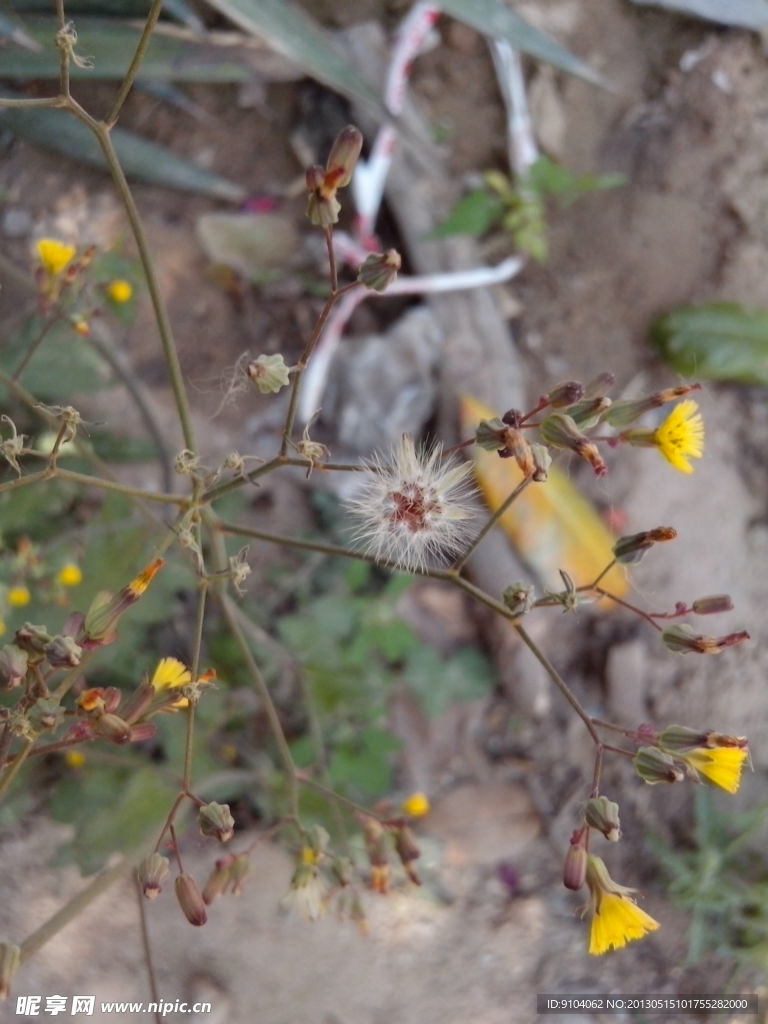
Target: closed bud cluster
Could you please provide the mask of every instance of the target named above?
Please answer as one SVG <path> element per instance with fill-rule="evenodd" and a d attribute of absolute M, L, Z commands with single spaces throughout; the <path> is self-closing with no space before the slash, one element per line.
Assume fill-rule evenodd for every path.
<path fill-rule="evenodd" d="M 582 430 L 590 429 L 597 425 L 612 405 L 611 399 L 605 396 L 593 398 L 588 398 L 570 407 L 567 413 Z"/>
<path fill-rule="evenodd" d="M 662 783 L 676 783 L 684 780 L 686 774 L 684 768 L 670 756 L 656 747 L 641 747 L 633 759 L 634 768 L 641 779 L 650 785 Z"/>
<path fill-rule="evenodd" d="M 165 564 L 164 559 L 157 559 L 133 580 L 113 596 L 107 592 L 98 593 L 85 615 L 84 628 L 84 635 L 80 640 L 80 645 L 87 649 L 106 645 L 114 641 L 116 626 L 123 614 L 143 595 L 153 579 Z"/>
<path fill-rule="evenodd" d="M 579 382 L 573 381 L 568 381 L 557 386 L 548 393 L 547 398 L 550 406 L 555 409 L 569 408 L 582 400 L 585 394 L 585 390 L 584 385 Z"/>
<path fill-rule="evenodd" d="M 505 424 L 500 418 L 495 418 L 491 420 L 481 420 L 476 429 L 475 441 L 478 446 L 488 451 L 498 451 L 504 447 L 504 437 L 507 429 Z"/>
<path fill-rule="evenodd" d="M 0 650 L 0 684 L 6 689 L 13 689 L 19 686 L 26 676 L 28 664 L 28 655 L 26 651 L 14 644 L 4 645 Z"/>
<path fill-rule="evenodd" d="M 195 926 L 203 926 L 207 920 L 207 912 L 202 896 L 194 879 L 191 875 L 183 873 L 176 877 L 174 885 L 177 899 L 182 910 L 189 923 Z"/>
<path fill-rule="evenodd" d="M 531 451 L 534 463 L 534 470 L 532 476 L 533 482 L 544 482 L 548 479 L 552 458 L 546 446 L 541 444 L 531 444 Z"/>
<path fill-rule="evenodd" d="M 413 862 L 420 857 L 420 851 L 410 828 L 405 825 L 394 828 L 393 833 L 395 850 L 410 881 L 417 885 L 421 885 L 421 881 L 416 870 Z"/>
<path fill-rule="evenodd" d="M 153 901 L 162 891 L 162 884 L 169 872 L 170 865 L 168 859 L 157 852 L 153 852 L 140 863 L 137 869 L 137 878 L 144 897 Z"/>
<path fill-rule="evenodd" d="M 231 868 L 235 858 L 232 854 L 216 860 L 214 869 L 209 876 L 203 888 L 202 895 L 204 903 L 209 906 L 221 895 L 226 892 L 231 880 Z"/>
<path fill-rule="evenodd" d="M 371 869 L 371 887 L 375 892 L 386 894 L 389 890 L 389 867 L 387 841 L 388 837 L 385 827 L 376 819 L 367 816 L 362 819 L 363 836 Z"/>
<path fill-rule="evenodd" d="M 340 206 L 336 196 L 337 189 L 347 186 L 350 182 L 362 148 L 363 138 L 362 134 L 355 126 L 349 125 L 340 132 L 332 147 L 324 170 L 320 165 L 314 165 L 306 171 L 306 184 L 309 195 L 307 211 L 307 215 L 312 223 L 323 228 L 329 228 L 337 222 Z"/>
<path fill-rule="evenodd" d="M 585 812 L 585 819 L 588 825 L 601 833 L 608 841 L 617 842 L 621 834 L 618 804 L 603 796 L 589 799 L 586 805 Z"/>
<path fill-rule="evenodd" d="M 588 831 L 585 827 L 577 830 L 572 834 L 568 852 L 565 859 L 563 871 L 563 883 L 565 887 L 573 891 L 577 891 L 583 887 L 586 877 L 588 855 L 586 847 L 586 840 Z"/>
<path fill-rule="evenodd" d="M 690 608 L 695 614 L 704 615 L 722 613 L 733 609 L 733 602 L 729 595 L 715 595 L 695 600 Z"/>
<path fill-rule="evenodd" d="M 554 413 L 546 418 L 540 425 L 539 429 L 542 437 L 548 444 L 558 448 L 570 449 L 591 464 L 596 475 L 601 476 L 607 474 L 607 468 L 596 445 L 583 434 L 571 416 L 563 413 Z"/>
<path fill-rule="evenodd" d="M 525 478 L 533 477 L 537 469 L 531 446 L 520 430 L 509 427 L 504 431 L 503 446 L 498 453 L 501 458 L 514 458 Z"/>
<path fill-rule="evenodd" d="M 45 649 L 44 653 L 51 667 L 75 667 L 80 664 L 82 653 L 81 647 L 69 636 L 57 635 Z"/>
<path fill-rule="evenodd" d="M 45 626 L 26 623 L 17 630 L 14 638 L 16 646 L 24 651 L 36 661 L 40 661 L 44 656 L 46 649 L 53 639 L 48 632 Z"/>
<path fill-rule="evenodd" d="M 367 288 L 379 292 L 384 292 L 396 279 L 401 268 L 402 262 L 400 255 L 395 249 L 390 249 L 383 253 L 369 254 L 359 269 L 357 280 Z"/>
<path fill-rule="evenodd" d="M 645 531 L 620 538 L 613 547 L 613 552 L 617 562 L 624 564 L 636 564 L 642 559 L 647 551 L 657 543 L 666 542 L 676 539 L 677 531 L 670 527 L 660 527 L 649 531 Z"/>
<path fill-rule="evenodd" d="M 229 841 L 234 834 L 235 822 L 228 805 L 211 802 L 200 807 L 198 811 L 198 821 L 201 833 L 207 837 L 212 837 L 223 843 Z"/>
<path fill-rule="evenodd" d="M 668 627 L 662 632 L 661 637 L 664 644 L 671 652 L 680 654 L 695 653 L 710 655 L 716 655 L 722 653 L 725 649 L 739 644 L 751 638 L 747 631 L 739 631 L 720 637 L 713 637 L 697 634 L 690 625 L 684 623 Z"/>
<path fill-rule="evenodd" d="M 683 397 L 700 388 L 699 384 L 686 385 L 665 389 L 639 399 L 616 402 L 603 417 L 603 421 L 619 429 L 623 429 L 629 426 L 647 412 Z"/>
<path fill-rule="evenodd" d="M 289 375 L 290 371 L 281 354 L 261 355 L 247 364 L 246 371 L 247 375 L 262 394 L 277 393 L 283 388 L 289 385 L 290 381 Z"/>
<path fill-rule="evenodd" d="M 531 584 L 515 583 L 505 589 L 502 595 L 503 604 L 515 615 L 522 615 L 527 613 L 533 606 L 536 600 L 535 591 Z"/>

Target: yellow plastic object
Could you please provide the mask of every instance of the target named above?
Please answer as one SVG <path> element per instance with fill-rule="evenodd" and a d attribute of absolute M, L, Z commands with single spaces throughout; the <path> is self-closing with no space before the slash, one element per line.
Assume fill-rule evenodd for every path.
<path fill-rule="evenodd" d="M 558 570 L 562 568 L 570 574 L 577 586 L 592 582 L 613 558 L 612 548 L 617 538 L 603 521 L 593 506 L 575 487 L 563 472 L 552 465 L 547 482 L 530 484 L 499 521 L 525 562 L 537 573 L 544 585 L 553 590 L 563 589 Z M 522 473 L 514 459 L 504 459 L 475 445 L 472 454 L 477 482 L 490 509 L 494 512 L 522 480 Z M 473 435 L 480 420 L 496 418 L 499 414 L 472 397 L 464 394 L 459 401 L 463 437 Z M 625 569 L 617 564 L 601 581 L 601 586 L 620 597 L 627 593 L 629 585 Z M 613 602 L 602 601 L 607 609 Z"/>

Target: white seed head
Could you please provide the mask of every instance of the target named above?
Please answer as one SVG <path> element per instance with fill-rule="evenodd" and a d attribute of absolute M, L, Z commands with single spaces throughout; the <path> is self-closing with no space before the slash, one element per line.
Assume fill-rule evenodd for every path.
<path fill-rule="evenodd" d="M 366 465 L 367 478 L 360 492 L 348 505 L 350 513 L 358 521 L 354 537 L 375 560 L 391 563 L 405 570 L 424 570 L 433 557 L 457 555 L 467 540 L 474 511 L 470 502 L 472 487 L 468 481 L 471 465 L 442 457 L 442 443 L 418 449 L 409 435 L 404 435 L 387 458 L 377 452 Z"/>

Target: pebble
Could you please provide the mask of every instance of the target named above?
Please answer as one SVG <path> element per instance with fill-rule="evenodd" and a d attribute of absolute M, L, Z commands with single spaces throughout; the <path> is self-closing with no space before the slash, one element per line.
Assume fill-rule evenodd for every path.
<path fill-rule="evenodd" d="M 33 219 L 30 211 L 20 207 L 8 207 L 3 211 L 0 223 L 0 229 L 5 236 L 9 238 L 23 238 L 28 236 L 32 229 L 33 223 Z"/>

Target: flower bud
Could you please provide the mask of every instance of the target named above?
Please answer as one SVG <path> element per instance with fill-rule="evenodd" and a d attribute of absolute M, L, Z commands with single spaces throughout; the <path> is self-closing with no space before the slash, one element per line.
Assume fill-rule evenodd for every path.
<path fill-rule="evenodd" d="M 363 836 L 371 869 L 371 889 L 384 895 L 389 889 L 389 866 L 387 852 L 387 834 L 385 828 L 378 820 L 371 817 L 365 816 L 362 820 Z"/>
<path fill-rule="evenodd" d="M 651 785 L 662 783 L 674 783 L 682 781 L 686 774 L 684 768 L 671 757 L 656 747 L 641 747 L 633 759 L 634 768 L 642 780 Z"/>
<path fill-rule="evenodd" d="M 689 752 L 691 750 L 699 748 L 705 745 L 707 733 L 684 726 L 672 725 L 665 728 L 658 736 L 657 742 L 661 748 L 672 754 Z"/>
<path fill-rule="evenodd" d="M 111 643 L 115 637 L 115 629 L 120 618 L 144 593 L 156 575 L 165 564 L 164 559 L 157 559 L 114 596 L 105 591 L 97 594 L 86 613 L 84 626 L 86 635 L 80 640 L 81 646 L 89 649 Z"/>
<path fill-rule="evenodd" d="M 610 801 L 605 795 L 587 800 L 585 811 L 585 819 L 588 825 L 598 831 L 608 840 L 612 842 L 617 842 L 621 834 L 619 816 L 619 807 L 617 803 Z"/>
<path fill-rule="evenodd" d="M 203 889 L 202 896 L 204 902 L 208 907 L 221 895 L 225 892 L 231 880 L 231 869 L 235 856 L 230 855 L 216 860 L 214 869 L 207 880 Z"/>
<path fill-rule="evenodd" d="M 621 537 L 612 548 L 617 562 L 624 564 L 636 564 L 643 558 L 645 554 L 654 544 L 674 540 L 677 536 L 677 531 L 672 528 L 660 527 L 655 529 Z"/>
<path fill-rule="evenodd" d="M 157 692 L 150 682 L 144 682 L 131 694 L 125 700 L 122 707 L 122 717 L 131 725 L 135 724 L 141 718 L 154 702 Z"/>
<path fill-rule="evenodd" d="M 7 644 L 0 649 L 0 684 L 7 689 L 13 689 L 20 685 L 22 681 L 26 676 L 28 664 L 28 653 L 15 644 Z"/>
<path fill-rule="evenodd" d="M 729 611 L 733 609 L 733 602 L 729 595 L 714 595 L 695 600 L 690 609 L 696 614 L 702 615 L 713 614 Z"/>
<path fill-rule="evenodd" d="M 603 417 L 603 421 L 619 429 L 623 429 L 629 426 L 645 413 L 700 389 L 700 385 L 684 385 L 674 388 L 669 388 L 635 400 L 617 401 Z"/>
<path fill-rule="evenodd" d="M 517 582 L 506 588 L 502 595 L 502 600 L 506 607 L 515 615 L 522 615 L 527 613 L 533 606 L 536 600 L 534 587 L 531 585 Z"/>
<path fill-rule="evenodd" d="M 289 370 L 281 354 L 268 355 L 261 355 L 256 359 L 248 363 L 246 370 L 248 376 L 262 394 L 277 393 L 284 387 L 288 386 L 290 382 L 289 375 Z"/>
<path fill-rule="evenodd" d="M 20 958 L 21 952 L 20 947 L 4 941 L 0 943 L 0 1000 L 4 1000 L 9 996 L 12 982 L 19 969 L 21 963 Z"/>
<path fill-rule="evenodd" d="M 323 186 L 325 178 L 325 172 L 322 166 L 315 164 L 306 169 L 305 176 L 307 192 L 311 194 L 319 191 Z"/>
<path fill-rule="evenodd" d="M 77 667 L 80 663 L 83 649 L 69 636 L 57 635 L 45 649 L 45 656 L 52 667 Z"/>
<path fill-rule="evenodd" d="M 585 390 L 585 399 L 589 399 L 605 395 L 615 384 L 616 380 L 615 375 L 609 372 L 602 372 L 587 384 Z"/>
<path fill-rule="evenodd" d="M 590 429 L 598 424 L 612 405 L 612 400 L 604 396 L 592 399 L 586 399 L 569 408 L 568 414 L 582 430 Z"/>
<path fill-rule="evenodd" d="M 584 884 L 586 876 L 588 856 L 586 846 L 587 828 L 575 830 L 571 837 L 569 849 L 565 859 L 563 873 L 563 883 L 565 887 L 573 891 L 578 891 Z"/>
<path fill-rule="evenodd" d="M 121 745 L 130 742 L 131 738 L 131 728 L 123 719 L 118 716 L 113 714 L 106 713 L 101 715 L 95 720 L 94 727 L 95 733 L 114 743 Z"/>
<path fill-rule="evenodd" d="M 162 884 L 169 872 L 169 860 L 155 851 L 142 860 L 137 869 L 137 878 L 145 898 L 153 900 L 162 892 Z"/>
<path fill-rule="evenodd" d="M 538 482 L 544 482 L 548 479 L 549 471 L 552 461 L 549 451 L 545 445 L 535 443 L 530 445 L 534 464 L 534 471 L 532 477 L 533 481 Z"/>
<path fill-rule="evenodd" d="M 749 639 L 749 633 L 745 631 L 738 631 L 722 637 L 712 637 L 698 634 L 688 623 L 670 626 L 661 633 L 662 640 L 666 647 L 673 652 L 682 654 L 693 653 L 712 655 L 720 654 L 728 647 L 734 646 Z"/>
<path fill-rule="evenodd" d="M 234 834 L 235 822 L 228 805 L 211 802 L 200 807 L 198 811 L 198 821 L 201 833 L 207 837 L 214 837 L 223 843 L 229 841 Z"/>
<path fill-rule="evenodd" d="M 325 186 L 335 188 L 346 187 L 350 182 L 362 149 L 363 137 L 359 129 L 352 125 L 347 125 L 336 137 L 327 160 L 325 171 Z"/>
<path fill-rule="evenodd" d="M 560 384 L 553 389 L 547 396 L 550 406 L 555 409 L 567 408 L 574 405 L 579 402 L 584 398 L 585 390 L 584 385 L 579 382 L 573 381 L 569 381 Z"/>
<path fill-rule="evenodd" d="M 45 626 L 34 625 L 30 623 L 26 623 L 16 631 L 14 639 L 17 646 L 31 655 L 43 656 L 46 648 L 52 641 L 53 638 L 49 635 Z"/>
<path fill-rule="evenodd" d="M 394 840 L 395 850 L 410 881 L 421 886 L 421 881 L 412 862 L 420 858 L 420 850 L 408 825 L 394 829 Z"/>
<path fill-rule="evenodd" d="M 341 206 L 335 195 L 325 196 L 315 193 L 311 193 L 308 198 L 306 214 L 309 220 L 313 225 L 324 229 L 329 228 L 338 222 Z"/>
<path fill-rule="evenodd" d="M 503 441 L 504 447 L 497 453 L 503 458 L 514 457 L 521 471 L 525 477 L 532 477 L 537 469 L 530 444 L 520 430 L 509 427 L 504 432 Z"/>
<path fill-rule="evenodd" d="M 194 878 L 187 874 L 181 874 L 175 878 L 175 891 L 178 902 L 189 923 L 195 926 L 203 926 L 207 920 L 207 913 L 205 905 Z"/>
<path fill-rule="evenodd" d="M 483 449 L 489 451 L 497 451 L 504 447 L 504 436 L 506 432 L 506 426 L 498 417 L 490 420 L 481 420 L 476 429 L 475 442 Z"/>
<path fill-rule="evenodd" d="M 230 869 L 230 879 L 232 883 L 232 893 L 237 894 L 242 891 L 244 881 L 250 869 L 250 860 L 247 853 L 241 853 L 234 856 Z"/>
<path fill-rule="evenodd" d="M 596 445 L 587 438 L 580 430 L 570 415 L 562 413 L 554 413 L 546 418 L 541 424 L 539 428 L 542 438 L 549 444 L 555 447 L 569 449 L 590 463 L 598 476 L 604 476 L 608 471 Z"/>
<path fill-rule="evenodd" d="M 424 792 L 418 791 L 413 793 L 403 801 L 401 806 L 403 813 L 412 818 L 419 818 L 424 817 L 430 813 L 431 809 L 431 805 L 428 797 Z"/>
<path fill-rule="evenodd" d="M 400 255 L 395 249 L 389 249 L 384 254 L 376 253 L 368 255 L 360 267 L 358 273 L 357 280 L 369 289 L 379 292 L 385 291 L 396 279 L 401 268 L 402 262 Z"/>

